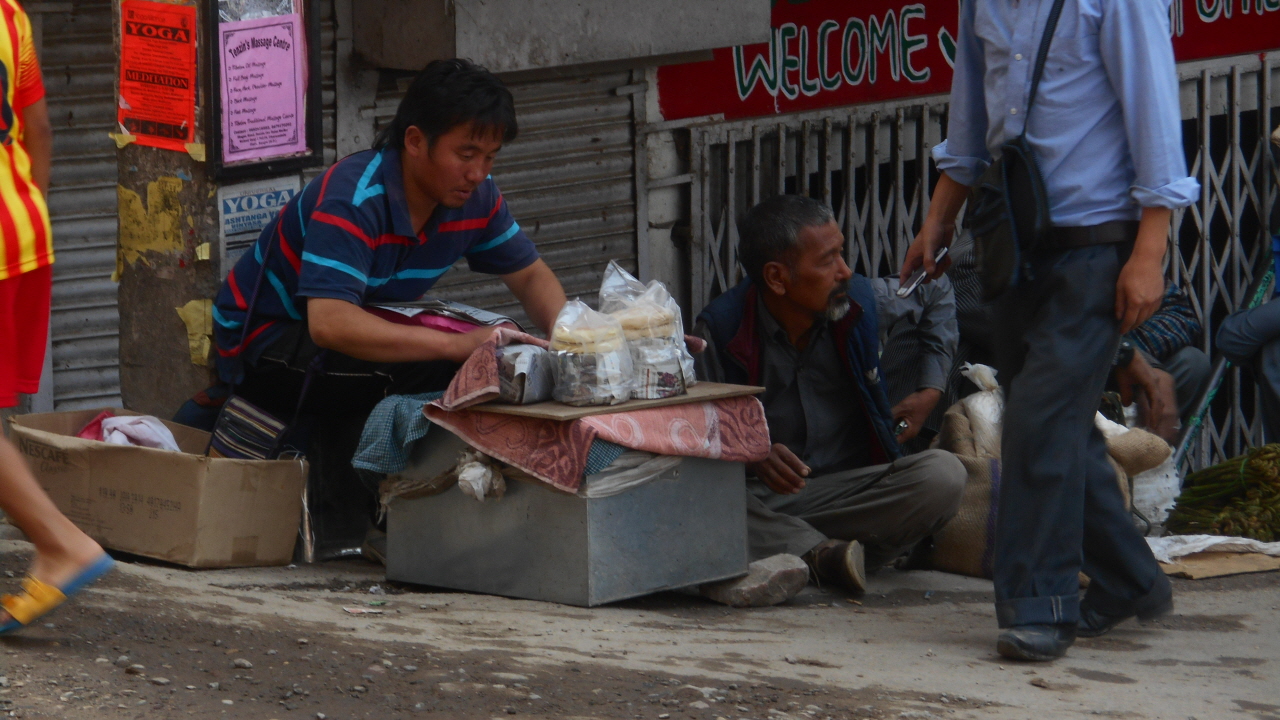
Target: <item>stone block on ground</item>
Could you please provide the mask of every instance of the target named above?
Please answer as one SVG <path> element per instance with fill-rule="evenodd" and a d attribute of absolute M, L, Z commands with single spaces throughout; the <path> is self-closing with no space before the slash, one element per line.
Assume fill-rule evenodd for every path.
<path fill-rule="evenodd" d="M 808 582 L 809 568 L 801 558 L 787 554 L 779 554 L 751 563 L 748 567 L 748 574 L 740 578 L 701 585 L 699 591 L 703 596 L 720 603 L 735 607 L 763 607 L 782 603 L 798 594 Z"/>

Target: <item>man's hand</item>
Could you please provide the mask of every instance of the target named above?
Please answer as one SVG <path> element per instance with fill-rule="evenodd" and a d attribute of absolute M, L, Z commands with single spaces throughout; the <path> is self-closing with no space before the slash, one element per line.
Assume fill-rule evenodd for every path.
<path fill-rule="evenodd" d="M 930 279 L 937 279 L 950 267 L 951 261 L 948 257 L 940 264 L 934 264 L 934 257 L 940 248 L 951 244 L 956 216 L 967 199 L 969 188 L 952 179 L 949 175 L 943 173 L 936 184 L 929 209 L 920 231 L 909 248 L 900 272 L 900 282 L 905 285 L 911 273 L 923 266 Z"/>
<path fill-rule="evenodd" d="M 909 427 L 896 437 L 900 443 L 904 443 L 916 437 L 923 428 L 924 423 L 933 411 L 942 396 L 942 392 L 934 388 L 924 388 L 907 396 L 896 406 L 891 411 L 895 421 L 906 419 Z"/>
<path fill-rule="evenodd" d="M 781 443 L 774 443 L 771 448 L 769 456 L 761 462 L 747 464 L 747 472 L 753 473 L 773 491 L 778 494 L 787 495 L 799 493 L 806 485 L 805 478 L 810 474 L 810 468 L 806 465 L 789 449 Z"/>
<path fill-rule="evenodd" d="M 1115 375 L 1123 405 L 1127 406 L 1134 401 L 1134 387 L 1138 388 L 1141 394 L 1138 398 L 1140 423 L 1168 442 L 1176 437 L 1179 423 L 1174 380 L 1170 374 L 1152 367 L 1141 353 L 1135 353 L 1133 360 L 1128 367 L 1115 369 Z"/>
<path fill-rule="evenodd" d="M 1116 317 L 1121 323 L 1120 333 L 1124 334 L 1139 326 L 1154 314 L 1159 307 L 1165 288 L 1161 258 L 1140 257 L 1135 253 L 1122 269 L 1117 281 L 1116 298 Z"/>
<path fill-rule="evenodd" d="M 1116 317 L 1121 323 L 1120 333 L 1124 334 L 1146 321 L 1158 309 L 1165 290 L 1163 271 L 1163 259 L 1166 249 L 1171 212 L 1168 208 L 1147 207 L 1143 209 L 1138 232 L 1131 255 L 1117 279 L 1115 309 Z"/>
<path fill-rule="evenodd" d="M 950 246 L 954 233 L 954 226 L 945 226 L 926 221 L 908 249 L 900 274 L 900 283 L 905 287 L 911 274 L 921 267 L 923 267 L 929 280 L 937 279 L 951 266 L 951 259 L 949 255 L 943 259 L 941 263 L 935 263 L 934 258 L 941 247 Z"/>

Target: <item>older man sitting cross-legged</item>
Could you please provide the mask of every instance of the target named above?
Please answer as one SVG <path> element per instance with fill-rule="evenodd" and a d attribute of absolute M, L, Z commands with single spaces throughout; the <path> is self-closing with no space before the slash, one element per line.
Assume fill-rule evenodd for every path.
<path fill-rule="evenodd" d="M 710 343 L 700 362 L 707 380 L 761 385 L 767 388 L 761 396 L 773 445 L 770 457 L 748 467 L 748 530 L 752 561 L 780 553 L 803 556 L 819 582 L 837 585 L 855 593 L 865 591 L 865 568 L 886 564 L 944 525 L 957 511 L 967 472 L 952 454 L 934 449 L 903 458 L 880 371 L 875 295 L 870 280 L 852 272 L 844 260 L 844 238 L 828 207 L 803 196 L 776 196 L 753 208 L 739 225 L 741 260 L 749 278 L 716 299 L 698 315 L 696 332 Z"/>

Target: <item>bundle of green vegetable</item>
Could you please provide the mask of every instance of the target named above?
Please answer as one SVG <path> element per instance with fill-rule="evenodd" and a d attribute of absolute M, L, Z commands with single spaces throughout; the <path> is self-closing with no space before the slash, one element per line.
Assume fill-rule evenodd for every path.
<path fill-rule="evenodd" d="M 1206 534 L 1245 537 L 1271 543 L 1280 537 L 1280 444 L 1269 444 L 1252 450 L 1247 454 L 1188 475 L 1185 487 L 1165 526 L 1172 532 L 1179 534 Z"/>

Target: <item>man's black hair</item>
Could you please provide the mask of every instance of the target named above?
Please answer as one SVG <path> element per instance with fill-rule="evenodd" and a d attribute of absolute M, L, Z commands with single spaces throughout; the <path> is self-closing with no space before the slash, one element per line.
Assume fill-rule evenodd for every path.
<path fill-rule="evenodd" d="M 505 143 L 515 139 L 518 130 L 513 97 L 503 82 L 486 69 L 465 59 L 432 60 L 415 78 L 401 102 L 391 123 L 378 132 L 373 149 L 393 148 L 402 151 L 405 133 L 410 126 L 417 126 L 432 144 L 440 136 L 460 125 L 472 121 L 478 132 L 500 135 Z"/>
<path fill-rule="evenodd" d="M 834 220 L 833 212 L 828 206 L 808 197 L 796 195 L 777 195 L 762 201 L 750 210 L 738 224 L 739 236 L 739 258 L 747 275 L 758 287 L 763 285 L 763 268 L 769 262 L 778 261 L 789 262 L 799 234 L 806 227 L 822 226 Z"/>

